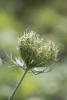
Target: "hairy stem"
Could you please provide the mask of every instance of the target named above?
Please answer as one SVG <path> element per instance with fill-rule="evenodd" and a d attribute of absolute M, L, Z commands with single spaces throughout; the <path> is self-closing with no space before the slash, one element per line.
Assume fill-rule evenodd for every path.
<path fill-rule="evenodd" d="M 16 87 L 13 92 L 8 99 L 8 100 L 12 100 L 15 94 L 21 83 L 26 75 L 28 71 L 27 68 L 24 73 L 18 83 Z"/>

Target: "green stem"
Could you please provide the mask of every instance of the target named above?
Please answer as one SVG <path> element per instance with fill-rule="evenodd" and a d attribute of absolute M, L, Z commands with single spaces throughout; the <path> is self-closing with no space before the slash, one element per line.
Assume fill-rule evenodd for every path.
<path fill-rule="evenodd" d="M 28 71 L 27 68 L 24 73 L 18 83 L 16 87 L 13 92 L 8 99 L 8 100 L 12 100 L 15 94 L 21 83 L 26 75 Z"/>

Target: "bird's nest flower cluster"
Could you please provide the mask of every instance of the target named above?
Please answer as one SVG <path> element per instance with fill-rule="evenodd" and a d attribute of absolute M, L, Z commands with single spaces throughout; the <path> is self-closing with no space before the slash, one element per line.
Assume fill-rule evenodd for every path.
<path fill-rule="evenodd" d="M 10 59 L 13 64 L 14 65 L 15 65 L 25 70 L 27 69 L 29 73 L 30 72 L 34 72 L 32 73 L 37 74 L 50 71 L 52 69 L 51 65 L 57 62 L 58 61 L 59 49 L 59 48 L 56 43 L 50 40 L 51 41 L 44 41 L 44 39 L 40 38 L 40 36 L 33 31 L 28 32 L 30 33 L 24 33 L 24 35 L 19 38 L 18 42 L 18 46 L 20 54 L 20 57 L 17 58 L 17 56 L 14 61 L 11 54 Z"/>
<path fill-rule="evenodd" d="M 51 69 L 50 66 L 51 64 L 55 63 L 58 59 L 58 55 L 59 51 L 58 47 L 55 42 L 51 41 L 46 41 L 45 43 L 44 39 L 40 38 L 40 36 L 33 31 L 32 31 L 28 33 L 24 33 L 24 35 L 23 36 L 19 38 L 18 43 L 18 45 L 21 57 L 23 61 L 21 63 L 20 59 L 17 59 L 17 57 L 15 63 L 14 61 L 15 64 L 20 66 L 24 69 L 27 69 L 35 73 L 37 72 L 37 73 L 49 71 Z"/>

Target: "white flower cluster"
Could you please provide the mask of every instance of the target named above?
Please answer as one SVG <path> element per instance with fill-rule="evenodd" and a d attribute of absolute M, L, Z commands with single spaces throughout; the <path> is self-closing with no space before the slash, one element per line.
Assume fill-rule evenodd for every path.
<path fill-rule="evenodd" d="M 57 46 L 55 45 L 57 44 L 52 41 L 50 41 L 44 42 L 43 39 L 40 39 L 39 35 L 32 31 L 29 33 L 24 33 L 24 34 L 19 40 L 19 44 L 20 54 L 23 60 L 26 65 L 27 69 L 31 69 L 41 67 L 41 68 L 44 67 L 44 68 L 57 61 L 59 50 Z"/>

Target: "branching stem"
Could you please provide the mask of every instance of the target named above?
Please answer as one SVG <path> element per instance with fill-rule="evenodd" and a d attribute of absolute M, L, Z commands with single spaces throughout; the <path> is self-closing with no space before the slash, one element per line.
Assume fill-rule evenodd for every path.
<path fill-rule="evenodd" d="M 8 99 L 9 100 L 13 100 L 13 98 L 15 94 L 21 83 L 26 75 L 28 71 L 27 68 L 24 73 L 18 83 L 16 87 L 13 92 Z"/>

